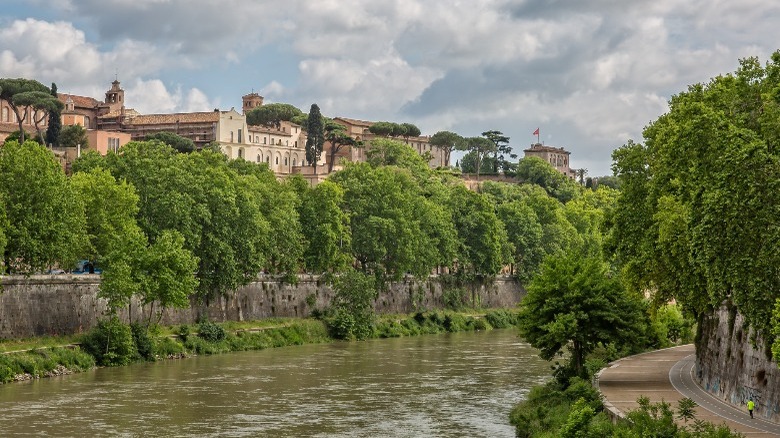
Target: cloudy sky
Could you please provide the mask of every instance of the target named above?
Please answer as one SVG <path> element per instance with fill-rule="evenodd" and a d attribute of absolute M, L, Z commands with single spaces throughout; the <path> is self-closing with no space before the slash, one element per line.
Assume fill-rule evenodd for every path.
<path fill-rule="evenodd" d="M 537 139 L 531 133 L 539 126 L 543 143 L 571 150 L 571 167 L 587 168 L 592 176 L 611 174 L 611 151 L 630 139 L 641 140 L 641 129 L 664 112 L 670 96 L 714 76 L 736 70 L 740 57 L 757 56 L 763 63 L 780 45 L 780 2 L 770 0 L 434 0 L 3 0 L 0 16 L 0 77 L 30 77 L 48 85 L 55 81 L 60 91 L 102 98 L 116 76 L 122 82 L 128 106 L 145 113 L 241 108 L 241 96 L 255 90 L 269 101 L 291 103 L 306 111 L 316 102 L 326 116 L 416 123 L 427 136 L 445 128 L 470 137 L 490 129 L 504 131 L 517 154 Z"/>

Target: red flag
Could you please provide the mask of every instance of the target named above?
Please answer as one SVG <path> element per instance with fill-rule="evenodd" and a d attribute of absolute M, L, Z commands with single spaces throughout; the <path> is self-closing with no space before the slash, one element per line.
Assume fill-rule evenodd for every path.
<path fill-rule="evenodd" d="M 537 135 L 538 137 L 539 133 L 539 128 L 537 128 L 533 133 L 532 135 Z"/>

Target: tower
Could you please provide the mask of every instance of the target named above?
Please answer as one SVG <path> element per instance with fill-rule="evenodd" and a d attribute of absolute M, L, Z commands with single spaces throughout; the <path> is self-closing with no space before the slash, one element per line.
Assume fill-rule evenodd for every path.
<path fill-rule="evenodd" d="M 116 78 L 112 83 L 111 89 L 106 92 L 105 103 L 110 109 L 111 112 L 121 109 L 124 105 L 124 90 L 119 87 L 120 83 Z"/>
<path fill-rule="evenodd" d="M 263 97 L 256 93 L 252 92 L 252 93 L 242 96 L 242 113 L 245 114 L 255 108 L 259 107 L 263 105 Z"/>

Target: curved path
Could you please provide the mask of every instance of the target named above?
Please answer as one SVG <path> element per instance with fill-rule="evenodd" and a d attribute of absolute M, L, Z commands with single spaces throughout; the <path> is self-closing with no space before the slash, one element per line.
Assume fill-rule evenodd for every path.
<path fill-rule="evenodd" d="M 780 425 L 757 418 L 751 419 L 746 409 L 739 409 L 709 394 L 696 384 L 693 377 L 694 357 L 694 345 L 685 345 L 624 358 L 614 362 L 598 374 L 598 386 L 605 398 L 605 407 L 614 415 L 622 417 L 625 413 L 638 407 L 637 399 L 643 395 L 647 397 L 653 402 L 666 401 L 676 408 L 678 400 L 686 397 L 691 398 L 700 406 L 696 408 L 696 417 L 716 424 L 726 423 L 732 430 L 738 431 L 748 437 L 759 437 L 780 436 Z"/>

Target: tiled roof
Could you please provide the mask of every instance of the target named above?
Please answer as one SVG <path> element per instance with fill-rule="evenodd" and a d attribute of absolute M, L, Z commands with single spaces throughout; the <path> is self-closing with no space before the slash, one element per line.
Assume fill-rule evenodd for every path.
<path fill-rule="evenodd" d="M 106 119 L 115 118 L 121 116 L 125 116 L 131 118 L 136 117 L 140 115 L 137 111 L 131 108 L 125 108 L 123 111 L 119 110 L 109 112 L 98 117 L 102 119 Z"/>
<path fill-rule="evenodd" d="M 220 113 L 216 111 L 212 111 L 210 112 L 198 112 L 184 113 L 162 114 L 138 115 L 128 120 L 127 124 L 134 125 L 159 125 L 181 123 L 193 123 L 218 122 L 220 118 Z"/>
<path fill-rule="evenodd" d="M 337 117 L 333 119 L 336 120 L 341 120 L 352 125 L 369 127 L 375 123 L 375 122 L 348 118 L 344 117 Z"/>
<path fill-rule="evenodd" d="M 76 108 L 88 108 L 92 109 L 97 107 L 101 102 L 95 99 L 90 97 L 74 95 L 70 94 L 58 93 L 58 98 L 63 104 L 66 103 L 67 99 L 71 98 Z"/>

